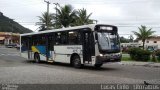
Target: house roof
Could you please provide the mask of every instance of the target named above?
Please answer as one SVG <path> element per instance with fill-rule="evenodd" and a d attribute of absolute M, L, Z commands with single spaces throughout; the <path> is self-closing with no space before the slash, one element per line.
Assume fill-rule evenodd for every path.
<path fill-rule="evenodd" d="M 146 40 L 159 41 L 160 41 L 160 36 L 153 36 L 151 37 L 150 37 L 147 39 Z M 135 39 L 139 41 L 141 39 Z"/>
<path fill-rule="evenodd" d="M 19 36 L 21 34 L 17 33 L 7 32 L 0 32 L 0 35 L 10 35 Z"/>
<path fill-rule="evenodd" d="M 153 36 L 151 37 L 150 37 L 146 40 L 155 40 L 160 41 L 160 36 Z"/>
<path fill-rule="evenodd" d="M 4 40 L 6 38 L 4 37 L 0 37 L 0 40 Z"/>

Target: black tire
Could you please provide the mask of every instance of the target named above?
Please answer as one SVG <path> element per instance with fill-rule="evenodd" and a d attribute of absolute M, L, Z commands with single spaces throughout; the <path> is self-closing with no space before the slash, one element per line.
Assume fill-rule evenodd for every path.
<path fill-rule="evenodd" d="M 35 53 L 34 58 L 34 59 L 36 63 L 40 63 L 40 57 L 38 53 Z"/>
<path fill-rule="evenodd" d="M 81 68 L 82 66 L 80 58 L 77 54 L 76 56 L 73 56 L 72 63 L 72 65 L 76 68 Z"/>
<path fill-rule="evenodd" d="M 95 64 L 96 69 L 97 68 L 100 68 L 103 64 Z"/>

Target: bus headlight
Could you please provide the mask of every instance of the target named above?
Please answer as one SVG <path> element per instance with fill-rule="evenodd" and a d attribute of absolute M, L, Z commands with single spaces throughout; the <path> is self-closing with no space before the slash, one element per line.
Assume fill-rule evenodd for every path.
<path fill-rule="evenodd" d="M 117 53 L 118 57 L 119 56 L 123 55 L 121 53 Z"/>
<path fill-rule="evenodd" d="M 99 54 L 99 56 L 103 56 L 103 54 Z"/>
<path fill-rule="evenodd" d="M 115 54 L 116 56 L 121 57 L 123 55 L 120 53 Z"/>

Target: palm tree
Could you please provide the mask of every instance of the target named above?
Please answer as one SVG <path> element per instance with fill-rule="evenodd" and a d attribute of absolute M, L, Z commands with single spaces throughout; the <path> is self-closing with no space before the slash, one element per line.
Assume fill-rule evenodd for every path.
<path fill-rule="evenodd" d="M 77 12 L 77 16 L 76 23 L 74 24 L 79 25 L 93 24 L 93 20 L 89 19 L 92 14 L 91 12 L 88 16 L 87 13 L 86 9 L 82 8 L 84 9 L 79 9 Z"/>
<path fill-rule="evenodd" d="M 60 7 L 55 8 L 57 13 L 55 14 L 54 15 L 54 20 L 55 20 L 54 24 L 56 27 L 57 28 L 66 27 L 73 26 L 76 18 L 76 12 L 72 7 L 71 5 L 65 5 L 64 7 L 58 6 Z"/>
<path fill-rule="evenodd" d="M 151 28 L 147 30 L 147 27 L 142 25 L 140 25 L 142 26 L 137 28 L 139 28 L 139 32 L 132 31 L 137 37 L 138 39 L 142 40 L 143 46 L 143 50 L 144 48 L 145 42 L 147 38 L 151 37 L 155 31 L 152 31 L 152 28 Z"/>
<path fill-rule="evenodd" d="M 53 24 L 52 25 L 53 15 L 52 14 L 46 12 L 42 13 L 42 16 L 38 16 L 39 19 L 41 24 L 38 24 L 42 26 L 39 26 L 42 28 L 40 29 L 46 30 L 51 29 L 51 28 Z"/>

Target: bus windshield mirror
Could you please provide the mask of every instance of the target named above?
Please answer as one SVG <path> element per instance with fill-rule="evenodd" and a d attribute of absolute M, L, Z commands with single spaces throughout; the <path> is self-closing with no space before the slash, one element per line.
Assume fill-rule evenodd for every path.
<path fill-rule="evenodd" d="M 99 43 L 97 42 L 99 41 L 95 40 L 95 44 Z"/>

